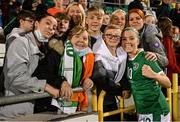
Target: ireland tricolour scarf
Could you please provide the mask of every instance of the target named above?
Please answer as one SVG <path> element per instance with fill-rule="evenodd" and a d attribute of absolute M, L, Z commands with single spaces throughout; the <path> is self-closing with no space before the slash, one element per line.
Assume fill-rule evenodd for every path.
<path fill-rule="evenodd" d="M 82 70 L 82 62 L 79 56 L 75 53 L 71 43 L 69 40 L 65 43 L 65 48 L 64 55 L 61 59 L 61 60 L 59 68 L 59 74 L 61 74 L 61 75 L 66 77 L 68 82 L 71 86 L 73 88 L 80 86 L 80 82 Z M 58 107 L 59 109 L 65 113 L 74 113 L 76 111 L 78 104 L 78 102 L 74 102 L 74 100 L 71 105 L 68 106 L 64 105 L 62 101 L 58 101 L 54 99 L 53 100 L 52 104 Z"/>
<path fill-rule="evenodd" d="M 67 41 L 65 45 L 65 49 L 63 59 L 62 57 L 61 63 L 59 68 L 59 72 L 61 75 L 66 77 L 68 82 L 72 87 L 73 88 L 78 87 L 80 84 L 80 80 L 82 72 L 82 62 L 79 56 L 75 53 L 71 43 L 69 42 L 71 41 Z"/>

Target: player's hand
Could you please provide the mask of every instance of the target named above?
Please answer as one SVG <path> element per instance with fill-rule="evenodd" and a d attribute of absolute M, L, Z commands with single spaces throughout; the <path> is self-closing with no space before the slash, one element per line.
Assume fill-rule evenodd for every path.
<path fill-rule="evenodd" d="M 151 52 L 147 52 L 145 56 L 146 59 L 150 61 L 157 61 L 157 55 L 155 53 Z"/>
<path fill-rule="evenodd" d="M 152 70 L 150 66 L 146 65 L 143 65 L 142 70 L 142 75 L 149 78 L 154 78 L 154 77 L 156 73 Z"/>

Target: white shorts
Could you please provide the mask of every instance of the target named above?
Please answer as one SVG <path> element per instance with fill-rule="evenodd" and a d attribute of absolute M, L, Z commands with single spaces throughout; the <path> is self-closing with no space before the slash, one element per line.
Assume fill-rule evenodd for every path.
<path fill-rule="evenodd" d="M 138 117 L 138 122 L 153 122 L 153 114 L 139 114 Z M 164 122 L 170 122 L 170 113 L 168 113 L 168 114 L 164 116 L 165 115 L 161 115 L 161 120 L 159 121 Z"/>

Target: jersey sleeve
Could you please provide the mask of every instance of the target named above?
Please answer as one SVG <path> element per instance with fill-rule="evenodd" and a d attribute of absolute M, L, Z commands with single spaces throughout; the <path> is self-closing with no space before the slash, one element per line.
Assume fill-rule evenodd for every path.
<path fill-rule="evenodd" d="M 146 60 L 145 63 L 147 65 L 149 65 L 154 72 L 158 73 L 162 72 L 162 70 L 156 61 L 152 61 Z"/>

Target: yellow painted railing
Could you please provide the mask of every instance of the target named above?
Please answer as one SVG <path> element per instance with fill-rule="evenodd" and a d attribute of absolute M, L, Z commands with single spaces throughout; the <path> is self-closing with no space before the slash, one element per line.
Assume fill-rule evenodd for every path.
<path fill-rule="evenodd" d="M 172 99 L 171 88 L 168 88 L 167 91 L 167 95 L 166 99 L 169 105 L 170 111 L 170 116 L 171 114 L 172 115 Z M 171 121 L 172 120 L 172 116 L 171 117 Z"/>
<path fill-rule="evenodd" d="M 176 121 L 178 121 L 178 75 L 179 74 L 175 73 L 173 75 L 172 85 L 172 89 L 170 88 L 167 89 L 167 97 L 166 99 L 169 105 L 171 114 L 171 120 Z M 99 122 L 102 122 L 103 121 L 103 117 L 109 116 L 112 115 L 119 113 L 120 113 L 121 118 L 123 121 L 124 117 L 125 116 L 123 116 L 125 112 L 127 113 L 129 111 L 135 109 L 135 106 L 133 105 L 129 106 L 125 108 L 124 107 L 124 101 L 120 96 L 120 101 L 119 105 L 121 107 L 117 110 L 106 112 L 104 114 L 103 109 L 103 105 L 104 97 L 106 93 L 106 92 L 102 90 L 98 98 L 98 108 L 96 104 L 95 108 L 97 108 L 98 114 L 98 118 Z M 95 97 L 97 98 L 97 96 Z M 97 99 L 95 100 L 97 101 Z"/>
<path fill-rule="evenodd" d="M 172 80 L 172 88 L 168 88 L 167 91 L 167 96 L 166 101 L 167 99 L 170 108 L 171 118 L 172 121 L 178 121 L 178 75 L 177 73 L 173 73 Z"/>
<path fill-rule="evenodd" d="M 98 98 L 98 118 L 99 122 L 102 122 L 103 121 L 103 117 L 110 116 L 111 115 L 118 114 L 119 113 L 121 117 L 121 120 L 125 119 L 124 118 L 123 114 L 126 112 L 126 113 L 130 111 L 135 109 L 135 106 L 133 105 L 129 106 L 125 108 L 124 107 L 124 101 L 120 96 L 120 100 L 119 105 L 120 106 L 118 110 L 115 110 L 107 112 L 104 113 L 103 110 L 103 105 L 104 97 L 106 93 L 104 90 L 102 90 Z"/>
<path fill-rule="evenodd" d="M 97 112 L 97 96 L 96 89 L 95 87 L 92 91 L 92 110 L 93 112 Z"/>
<path fill-rule="evenodd" d="M 172 91 L 171 89 L 172 97 L 172 115 L 171 113 L 172 117 L 173 122 L 174 121 L 178 121 L 178 74 L 177 73 L 173 73 L 172 86 Z"/>

